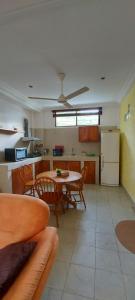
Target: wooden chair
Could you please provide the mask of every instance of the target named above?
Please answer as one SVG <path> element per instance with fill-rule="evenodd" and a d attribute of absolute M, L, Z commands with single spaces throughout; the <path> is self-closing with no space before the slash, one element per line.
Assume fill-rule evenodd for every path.
<path fill-rule="evenodd" d="M 35 189 L 37 193 L 39 198 L 46 202 L 54 212 L 56 216 L 56 224 L 58 228 L 59 226 L 59 206 L 61 205 L 63 209 L 62 199 L 62 195 L 60 191 L 58 190 L 56 182 L 52 179 L 47 177 L 42 177 L 38 179 L 37 179 L 35 183 Z"/>
<path fill-rule="evenodd" d="M 24 189 L 23 194 L 32 195 L 30 196 L 35 196 L 35 179 L 33 179 L 32 165 L 30 164 L 31 165 L 26 165 L 19 168 L 19 175 L 24 185 Z"/>
<path fill-rule="evenodd" d="M 73 198 L 76 203 L 81 202 L 85 203 L 84 204 L 85 209 L 86 209 L 86 205 L 83 193 L 83 187 L 86 173 L 87 169 L 87 166 L 84 166 L 81 171 L 82 178 L 79 181 L 67 184 L 66 185 L 66 193 L 68 197 L 72 199 Z M 79 195 L 80 200 L 76 199 L 76 195 L 77 196 Z"/>

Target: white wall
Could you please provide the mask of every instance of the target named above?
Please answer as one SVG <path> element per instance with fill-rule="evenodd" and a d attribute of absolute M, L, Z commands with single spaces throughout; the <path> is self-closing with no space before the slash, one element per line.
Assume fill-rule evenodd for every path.
<path fill-rule="evenodd" d="M 5 100 L 0 99 L 0 128 L 4 128 L 11 129 L 17 128 L 19 131 L 19 133 L 11 134 L 5 134 L 0 132 L 0 161 L 3 161 L 4 159 L 4 149 L 10 147 L 21 146 L 25 146 L 21 141 L 21 137 L 24 136 L 23 129 L 23 124 L 24 118 L 28 118 L 30 123 L 31 123 L 31 119 L 30 112 L 29 112 L 21 107 L 20 106 L 19 104 L 15 104 Z"/>
<path fill-rule="evenodd" d="M 119 128 L 119 104 L 115 103 L 111 104 L 101 105 L 99 106 L 102 106 L 102 112 L 103 112 L 100 118 L 100 122 L 102 126 L 118 126 Z M 52 111 L 50 110 L 45 111 L 45 110 L 41 112 L 34 112 L 33 115 L 33 125 L 32 123 L 33 128 L 45 128 L 43 129 L 51 128 L 55 128 L 55 119 L 53 118 Z"/>
<path fill-rule="evenodd" d="M 43 110 L 42 112 L 33 112 L 33 118 L 32 118 L 33 120 L 32 127 L 35 128 L 45 129 L 50 128 L 55 128 L 55 119 L 53 118 L 52 111 L 50 110 L 46 110 L 48 111 Z"/>
<path fill-rule="evenodd" d="M 119 128 L 120 120 L 119 114 L 120 112 L 120 108 L 119 104 L 117 104 L 113 103 L 115 104 L 105 105 L 102 107 L 102 114 L 100 120 L 101 125 L 104 126 L 118 126 Z"/>

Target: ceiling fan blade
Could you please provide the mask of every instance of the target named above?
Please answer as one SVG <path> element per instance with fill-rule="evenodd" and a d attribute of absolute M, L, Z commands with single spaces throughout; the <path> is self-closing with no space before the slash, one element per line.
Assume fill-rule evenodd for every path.
<path fill-rule="evenodd" d="M 68 108 L 73 108 L 73 106 L 69 104 L 69 103 L 65 101 L 64 103 L 63 101 L 64 106 Z"/>
<path fill-rule="evenodd" d="M 74 92 L 70 94 L 65 97 L 66 99 L 67 100 L 68 100 L 80 95 L 81 94 L 86 92 L 90 89 L 88 87 L 84 87 L 80 89 L 75 91 L 76 92 Z"/>
<path fill-rule="evenodd" d="M 30 96 L 29 98 L 28 96 L 28 99 L 41 100 L 46 100 L 57 101 L 59 99 L 50 98 L 38 97 L 34 97 Z"/>

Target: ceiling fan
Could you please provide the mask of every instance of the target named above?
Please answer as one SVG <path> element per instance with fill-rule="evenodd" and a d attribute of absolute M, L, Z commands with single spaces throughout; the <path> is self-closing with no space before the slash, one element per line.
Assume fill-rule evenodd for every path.
<path fill-rule="evenodd" d="M 63 73 L 58 73 L 58 76 L 61 82 L 61 93 L 59 97 L 55 99 L 56 98 L 50 98 L 38 97 L 34 97 L 30 96 L 28 97 L 29 99 L 42 100 L 46 100 L 57 101 L 57 102 L 62 104 L 68 108 L 72 108 L 72 105 L 68 103 L 68 99 L 69 100 L 77 96 L 78 96 L 83 93 L 87 92 L 90 89 L 87 87 L 82 87 L 81 89 L 77 90 L 70 94 L 66 96 L 64 95 L 63 90 L 63 83 L 65 76 L 65 74 Z"/>

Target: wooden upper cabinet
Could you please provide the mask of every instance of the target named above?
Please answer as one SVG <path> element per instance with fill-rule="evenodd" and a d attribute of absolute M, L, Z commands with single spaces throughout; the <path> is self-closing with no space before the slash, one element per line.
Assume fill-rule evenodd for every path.
<path fill-rule="evenodd" d="M 82 126 L 84 127 L 79 127 L 79 142 L 99 142 L 100 138 L 99 127 L 97 126 Z"/>

